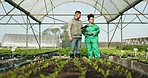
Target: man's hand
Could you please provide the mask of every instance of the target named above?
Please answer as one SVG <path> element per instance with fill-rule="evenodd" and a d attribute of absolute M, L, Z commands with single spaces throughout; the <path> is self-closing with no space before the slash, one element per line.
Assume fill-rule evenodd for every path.
<path fill-rule="evenodd" d="M 90 27 L 86 25 L 83 27 L 81 27 L 82 31 L 86 30 L 87 27 Z"/>
<path fill-rule="evenodd" d="M 72 37 L 69 37 L 69 41 L 72 42 Z"/>
<path fill-rule="evenodd" d="M 82 28 L 81 31 L 85 31 L 86 29 L 87 28 Z"/>
<path fill-rule="evenodd" d="M 88 32 L 89 36 L 90 35 L 94 34 L 92 32 Z"/>

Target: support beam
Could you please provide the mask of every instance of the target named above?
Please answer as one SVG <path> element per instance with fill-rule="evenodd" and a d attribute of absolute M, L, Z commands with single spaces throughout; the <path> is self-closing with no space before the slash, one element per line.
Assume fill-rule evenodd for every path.
<path fill-rule="evenodd" d="M 26 23 L 20 23 L 18 24 L 18 23 L 10 23 L 10 22 L 9 23 L 0 23 L 0 25 L 20 25 L 21 24 L 21 25 L 26 25 Z M 63 24 L 66 24 L 66 23 L 47 23 L 47 22 L 43 22 L 41 23 L 42 25 L 50 25 L 50 24 L 53 25 L 54 24 L 54 25 L 63 25 Z M 141 24 L 141 22 L 131 22 L 130 24 Z M 95 24 L 107 24 L 108 23 L 102 22 L 102 23 L 95 23 Z M 32 25 L 39 25 L 39 23 L 31 23 Z M 118 24 L 118 22 L 114 22 L 112 23 L 110 22 L 110 24 Z M 129 22 L 122 22 L 122 24 L 129 24 Z M 148 22 L 144 22 L 142 23 L 144 25 L 144 24 L 148 24 Z M 87 23 L 83 23 L 83 24 L 87 24 Z M 67 23 L 68 24 L 68 23 Z M 124 28 L 125 28 L 125 27 Z"/>
<path fill-rule="evenodd" d="M 73 16 L 73 14 L 31 14 L 34 16 Z M 26 14 L 6 14 L 8 15 L 4 14 L 0 14 L 0 16 L 26 16 Z M 129 16 L 138 15 L 148 15 L 148 13 L 138 14 L 140 13 L 131 13 L 127 14 L 121 14 L 124 15 L 131 15 Z M 96 16 L 109 15 L 118 15 L 116 14 L 93 14 Z M 89 14 L 81 14 L 81 16 L 87 16 Z"/>
<path fill-rule="evenodd" d="M 137 0 L 132 4 L 130 5 L 132 6 L 127 7 L 120 12 L 121 13 L 117 15 L 119 16 L 117 16 L 111 20 L 107 22 L 110 22 L 114 20 L 120 16 L 121 14 L 122 16 L 124 12 L 125 12 L 136 5 L 142 1 L 143 0 Z M 128 4 L 128 1 L 124 0 L 127 4 Z"/>
<path fill-rule="evenodd" d="M 39 49 L 41 49 L 41 24 L 39 24 Z"/>
<path fill-rule="evenodd" d="M 107 25 L 107 30 L 108 42 L 108 50 L 110 46 L 109 45 L 109 22 Z"/>
<path fill-rule="evenodd" d="M 123 38 L 123 31 L 122 20 L 122 14 L 120 20 L 121 18 L 121 50 L 122 52 L 123 40 L 122 42 Z"/>
<path fill-rule="evenodd" d="M 34 20 L 39 23 L 40 23 L 42 22 L 37 19 L 27 11 L 23 8 L 21 7 L 11 0 L 5 0 L 5 1 L 14 7 L 15 7 L 26 14 L 27 15 Z"/>
<path fill-rule="evenodd" d="M 26 21 L 27 21 L 26 28 L 26 48 L 28 51 L 28 28 L 29 20 L 28 15 Z"/>

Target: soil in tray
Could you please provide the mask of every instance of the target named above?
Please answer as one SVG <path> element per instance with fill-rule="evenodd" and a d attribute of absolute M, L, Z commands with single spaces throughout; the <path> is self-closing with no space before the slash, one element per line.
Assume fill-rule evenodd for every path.
<path fill-rule="evenodd" d="M 81 74 L 81 72 L 79 68 L 75 65 L 74 64 L 73 59 L 71 59 L 64 67 L 61 71 L 60 73 L 59 71 L 59 75 L 55 78 L 79 78 L 79 77 Z"/>
<path fill-rule="evenodd" d="M 87 70 L 85 78 L 91 78 L 89 77 L 94 78 L 104 78 L 104 77 L 101 72 L 100 72 L 96 70 L 90 65 L 82 60 L 80 60 L 82 64 L 83 68 L 85 65 L 87 68 Z M 126 76 L 124 75 L 120 75 L 117 71 L 111 70 L 109 71 L 111 72 L 110 75 L 106 78 L 126 78 Z M 103 65 L 101 66 L 99 66 L 99 68 L 103 67 L 106 68 L 108 68 Z"/>
<path fill-rule="evenodd" d="M 74 59 L 71 59 L 58 74 L 59 75 L 55 78 L 79 78 L 81 75 L 81 70 L 75 65 L 74 64 Z M 86 67 L 87 69 L 86 73 L 85 78 L 104 78 L 104 77 L 101 72 L 98 72 L 100 71 L 94 69 L 93 66 L 92 66 L 87 63 L 86 63 L 84 59 L 79 59 L 80 62 L 82 67 Z M 115 63 L 111 63 L 111 65 L 109 66 L 105 66 L 105 65 L 98 62 L 97 65 L 98 63 L 99 68 L 106 70 L 109 69 L 110 71 L 110 75 L 106 78 L 126 78 L 126 76 L 122 71 L 122 75 L 119 71 L 113 70 L 116 66 L 121 66 L 116 64 Z M 37 70 L 37 73 L 32 73 L 30 77 L 28 78 L 40 78 L 40 76 L 38 75 L 43 74 L 46 76 L 50 76 L 49 75 L 55 72 L 55 68 L 56 68 L 58 67 L 54 64 L 50 64 L 47 68 L 44 68 L 40 71 Z M 138 72 L 133 70 L 127 69 L 128 70 L 131 72 L 132 72 L 132 78 L 148 78 L 147 76 L 143 75 Z M 28 71 L 33 69 L 37 67 L 38 66 L 43 66 L 41 65 L 37 65 L 36 63 L 36 65 L 25 70 L 25 72 L 29 72 Z M 17 74 L 19 75 L 22 74 L 18 72 Z M 95 62 L 95 60 L 92 60 L 92 62 Z M 122 66 L 120 67 L 123 67 L 125 70 L 126 68 Z M 64 60 L 60 60 L 63 61 L 67 59 L 62 59 Z"/>
<path fill-rule="evenodd" d="M 41 71 L 31 75 L 30 78 L 40 78 L 40 76 L 38 75 L 43 74 L 46 76 L 47 76 L 55 72 L 54 69 L 58 66 L 56 66 L 53 64 L 49 65 L 47 68 L 43 68 Z"/>
<path fill-rule="evenodd" d="M 86 73 L 85 78 L 103 78 L 104 77 L 101 73 L 96 70 L 90 65 L 87 63 L 82 60 L 84 59 L 80 59 L 80 60 L 82 67 L 86 67 L 87 68 L 87 72 Z"/>
<path fill-rule="evenodd" d="M 127 75 L 123 73 L 125 72 L 121 71 L 120 71 L 123 67 L 125 70 L 129 70 L 131 72 L 132 78 L 148 78 L 148 76 L 145 75 L 140 73 L 137 71 L 135 71 L 131 69 L 126 68 L 123 66 L 113 63 L 111 63 L 111 66 L 107 66 L 103 65 L 102 64 L 98 62 L 99 69 L 100 68 L 101 68 L 105 70 L 105 72 L 108 68 L 110 71 L 110 75 L 106 78 L 126 78 Z M 113 70 L 116 66 L 121 66 L 120 70 L 119 71 Z M 84 62 L 83 60 L 82 62 Z M 82 65 L 84 65 L 83 63 Z"/>
<path fill-rule="evenodd" d="M 30 78 L 40 78 L 40 76 L 38 75 L 43 74 L 45 76 L 49 76 L 51 74 L 55 72 L 55 68 L 59 67 L 58 66 L 54 64 L 49 64 L 48 67 L 44 68 L 40 71 L 36 71 L 38 72 L 34 74 L 35 73 L 31 74 Z M 63 59 L 60 61 L 65 61 L 67 59 Z"/>

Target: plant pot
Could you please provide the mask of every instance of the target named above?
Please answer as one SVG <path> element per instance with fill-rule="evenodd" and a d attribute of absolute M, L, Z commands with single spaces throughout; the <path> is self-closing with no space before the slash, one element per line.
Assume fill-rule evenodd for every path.
<path fill-rule="evenodd" d="M 113 57 L 115 56 L 109 56 L 109 61 L 113 61 L 114 60 Z"/>

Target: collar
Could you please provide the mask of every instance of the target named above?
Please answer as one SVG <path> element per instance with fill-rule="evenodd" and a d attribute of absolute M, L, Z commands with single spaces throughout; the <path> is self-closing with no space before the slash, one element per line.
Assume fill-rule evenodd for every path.
<path fill-rule="evenodd" d="M 89 26 L 90 26 L 90 23 L 86 24 Z M 94 25 L 94 23 L 91 24 Z"/>
<path fill-rule="evenodd" d="M 72 18 L 75 20 L 80 20 L 78 19 Z"/>

